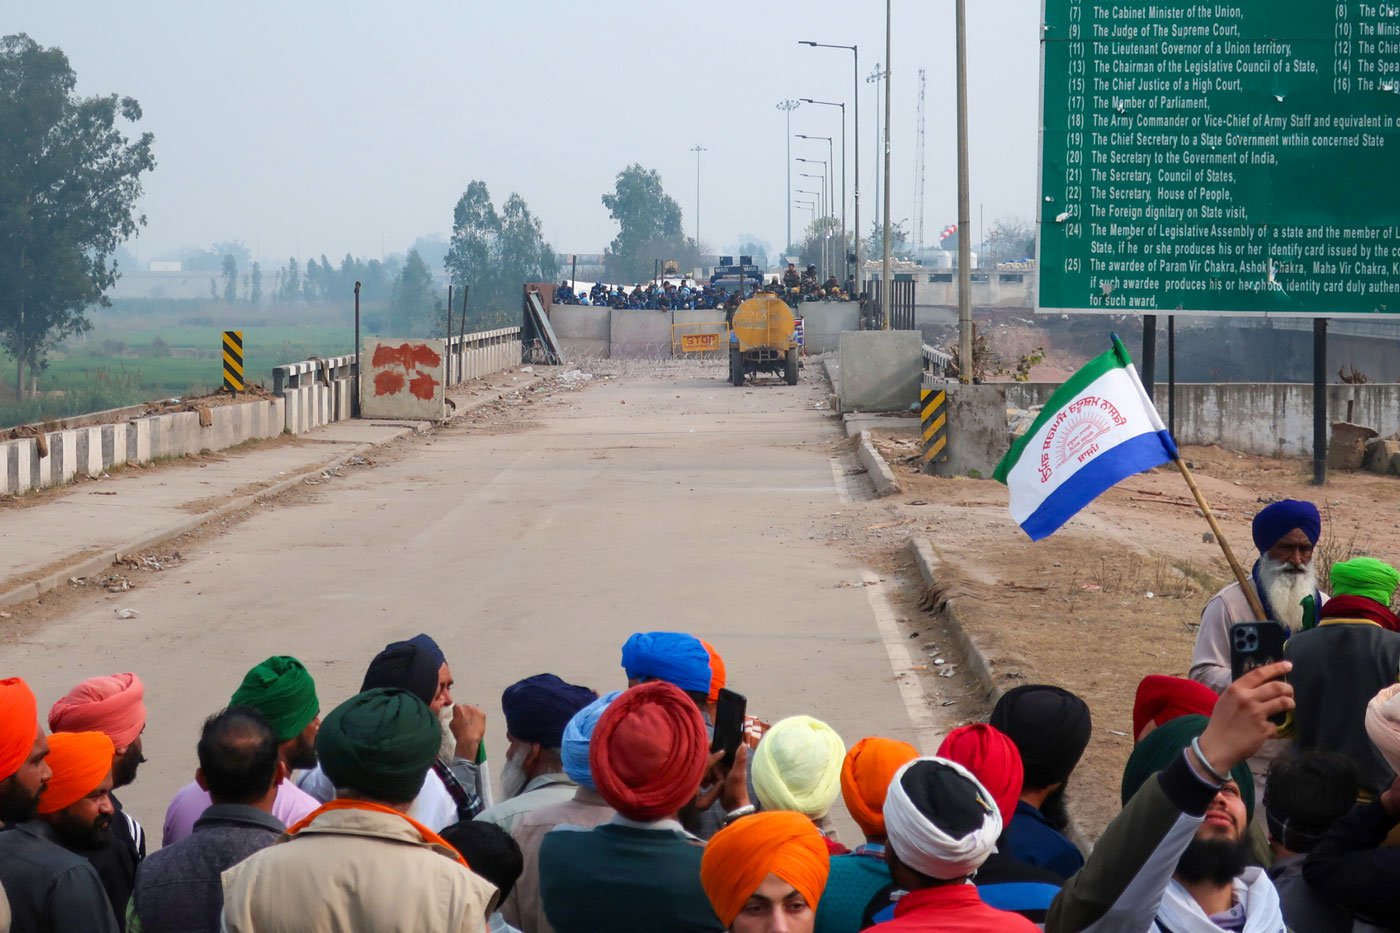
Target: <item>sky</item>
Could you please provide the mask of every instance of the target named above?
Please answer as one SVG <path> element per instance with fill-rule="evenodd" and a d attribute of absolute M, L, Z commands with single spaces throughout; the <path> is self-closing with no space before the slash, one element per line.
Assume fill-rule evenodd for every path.
<path fill-rule="evenodd" d="M 541 220 L 546 239 L 560 252 L 601 253 L 617 230 L 600 200 L 622 168 L 634 162 L 656 169 L 683 211 L 687 235 L 695 233 L 697 144 L 700 152 L 700 239 L 719 251 L 748 234 L 780 249 L 787 236 L 787 130 L 779 100 L 804 98 L 847 102 L 848 204 L 854 193 L 853 68 L 850 52 L 799 46 L 802 39 L 859 46 L 861 214 L 866 229 L 875 215 L 875 87 L 864 79 L 886 61 L 884 5 L 876 0 L 723 0 L 603 0 L 587 5 L 551 0 L 511 3 L 335 0 L 217 4 L 146 0 L 123 4 L 89 0 L 21 0 L 7 7 L 4 28 L 66 51 L 82 93 L 135 96 L 145 112 L 138 128 L 154 133 L 157 168 L 146 177 L 140 206 L 149 222 L 129 247 L 142 261 L 184 247 L 241 239 L 262 260 L 402 252 L 419 235 L 450 235 L 452 208 L 470 180 L 484 179 L 497 205 L 517 191 Z M 980 217 L 1033 219 L 1036 194 L 1040 0 L 969 0 L 968 5 L 972 237 L 981 238 Z M 954 0 L 892 0 L 892 218 L 914 218 L 917 71 L 926 69 L 925 241 L 929 245 L 956 216 Z M 840 201 L 840 109 L 802 104 L 790 114 L 792 133 L 834 137 L 836 198 Z M 826 143 L 791 139 L 793 157 L 826 158 Z M 801 208 L 792 211 L 794 237 L 810 216 Z M 812 167 L 796 164 L 793 188 L 816 184 L 795 174 Z"/>

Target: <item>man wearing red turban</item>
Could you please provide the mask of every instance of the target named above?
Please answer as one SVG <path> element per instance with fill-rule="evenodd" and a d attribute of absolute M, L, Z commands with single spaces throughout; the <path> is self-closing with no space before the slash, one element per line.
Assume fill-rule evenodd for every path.
<path fill-rule="evenodd" d="M 1137 688 L 1132 714 L 1132 722 L 1134 743 L 1139 742 L 1154 729 L 1178 717 L 1195 714 L 1210 717 L 1219 695 L 1209 687 L 1196 681 L 1183 678 L 1155 674 L 1144 677 Z"/>
<path fill-rule="evenodd" d="M 1003 823 L 1003 832 L 1015 815 L 1022 791 L 1024 770 L 1019 750 L 1008 736 L 991 726 L 979 723 L 961 727 L 950 732 L 938 749 L 937 756 L 965 767 L 992 796 Z M 1019 914 L 1043 926 L 1048 909 L 1061 888 L 1062 879 L 1053 872 L 1017 860 L 1006 853 L 997 850 L 986 858 L 973 880 L 983 902 L 997 909 Z"/>
<path fill-rule="evenodd" d="M 707 846 L 701 864 L 701 883 L 719 919 L 733 933 L 768 933 L 776 929 L 788 933 L 812 933 L 815 927 L 816 910 L 829 876 L 829 856 L 824 836 L 806 816 L 790 811 L 772 811 L 741 818 L 715 835 Z"/>
<path fill-rule="evenodd" d="M 0 882 L 9 897 L 13 929 L 31 931 L 89 931 L 113 933 L 118 929 L 111 905 L 95 870 L 82 855 L 82 851 L 107 844 L 112 812 L 110 798 L 113 746 L 110 739 L 98 732 L 57 734 L 49 739 L 32 763 L 27 759 L 20 767 L 36 767 L 38 794 L 30 802 L 26 820 L 8 824 L 15 811 L 5 813 L 9 831 L 0 832 Z M 14 744 L 11 730 L 29 731 L 25 723 L 33 720 L 38 739 L 29 738 L 32 747 L 40 748 L 43 738 L 32 693 L 17 679 L 0 681 L 0 773 L 13 766 L 13 757 L 5 757 Z"/>
<path fill-rule="evenodd" d="M 541 898 L 546 916 L 557 933 L 628 933 L 641 930 L 722 931 L 700 883 L 700 863 L 705 844 L 684 830 L 677 818 L 682 807 L 694 800 L 711 757 L 703 720 L 696 705 L 680 688 L 660 680 L 632 687 L 612 702 L 599 719 L 589 743 L 590 772 L 599 793 L 619 814 L 610 822 L 587 831 L 563 826 L 546 834 L 540 850 Z M 743 751 L 730 773 L 743 780 Z"/>
<path fill-rule="evenodd" d="M 91 678 L 80 683 L 53 705 L 48 715 L 50 731 L 70 733 L 93 731 L 104 733 L 113 743 L 112 782 L 114 790 L 133 783 L 140 764 L 144 762 L 141 736 L 146 724 L 147 711 L 144 702 L 144 684 L 133 672 Z M 141 824 L 124 809 L 114 793 L 110 798 L 114 810 L 108 844 L 83 852 L 96 870 L 107 892 L 120 928 L 125 929 L 126 908 L 134 889 L 137 866 L 146 856 L 145 834 Z"/>

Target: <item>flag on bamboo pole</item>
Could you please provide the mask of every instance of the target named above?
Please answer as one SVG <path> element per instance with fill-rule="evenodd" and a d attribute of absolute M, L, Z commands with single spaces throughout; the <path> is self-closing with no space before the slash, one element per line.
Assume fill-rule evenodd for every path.
<path fill-rule="evenodd" d="M 1097 496 L 1128 477 L 1178 458 L 1176 446 L 1141 382 L 1126 348 L 1115 334 L 1109 351 L 1087 363 L 1054 392 L 1029 430 L 1013 444 L 994 472 L 994 478 L 1009 487 L 1011 515 L 1033 541 L 1049 536 Z"/>

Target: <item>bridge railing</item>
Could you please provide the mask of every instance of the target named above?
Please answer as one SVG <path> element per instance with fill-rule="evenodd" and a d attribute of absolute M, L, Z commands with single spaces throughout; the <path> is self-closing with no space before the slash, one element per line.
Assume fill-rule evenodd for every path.
<path fill-rule="evenodd" d="M 923 371 L 922 378 L 922 387 L 931 388 L 947 380 L 954 360 L 951 355 L 925 343 L 922 348 Z"/>
<path fill-rule="evenodd" d="M 355 354 L 334 357 L 309 359 L 273 367 L 273 394 L 285 399 L 285 428 L 290 433 L 299 434 L 327 424 L 356 417 L 358 406 L 355 391 L 357 371 Z M 444 362 L 445 385 L 453 385 L 518 365 L 521 359 L 521 330 L 518 326 L 456 335 L 446 338 L 447 353 Z"/>

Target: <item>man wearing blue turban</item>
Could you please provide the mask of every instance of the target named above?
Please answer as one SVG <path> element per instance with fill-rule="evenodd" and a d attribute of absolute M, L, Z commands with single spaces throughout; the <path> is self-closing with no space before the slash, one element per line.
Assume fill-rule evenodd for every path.
<path fill-rule="evenodd" d="M 563 768 L 561 749 L 566 727 L 575 714 L 598 698 L 591 688 L 568 683 L 551 672 L 525 678 L 506 688 L 502 695 L 502 706 L 509 745 L 501 780 L 502 800 L 474 818 L 496 824 L 509 833 L 523 814 L 572 799 L 576 787 Z"/>
<path fill-rule="evenodd" d="M 1254 516 L 1251 536 L 1260 555 L 1252 570 L 1253 584 L 1269 620 L 1281 622 L 1291 634 L 1312 626 L 1328 596 L 1318 591 L 1313 554 L 1321 533 L 1321 517 L 1315 503 L 1286 499 L 1271 503 Z M 1237 622 L 1257 621 L 1238 582 L 1233 582 L 1218 592 L 1204 608 L 1192 658 L 1190 677 L 1221 694 L 1231 683 L 1229 630 Z M 1271 739 L 1249 763 L 1261 793 L 1268 764 L 1282 752 L 1287 743 Z"/>

